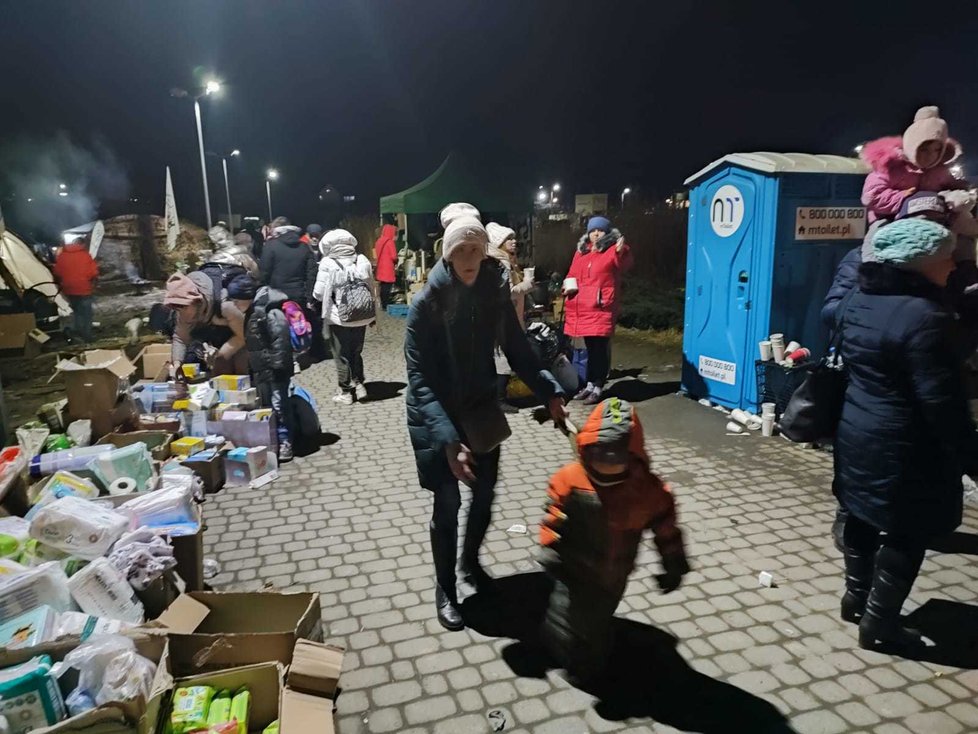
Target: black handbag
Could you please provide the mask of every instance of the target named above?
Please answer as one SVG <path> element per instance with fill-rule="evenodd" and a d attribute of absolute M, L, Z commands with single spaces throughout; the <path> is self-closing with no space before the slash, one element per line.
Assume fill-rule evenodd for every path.
<path fill-rule="evenodd" d="M 840 421 L 847 383 L 847 373 L 840 354 L 846 309 L 851 299 L 859 289 L 854 287 L 839 305 L 837 324 L 826 355 L 812 370 L 792 395 L 781 418 L 779 431 L 790 440 L 797 443 L 809 443 L 834 437 Z"/>

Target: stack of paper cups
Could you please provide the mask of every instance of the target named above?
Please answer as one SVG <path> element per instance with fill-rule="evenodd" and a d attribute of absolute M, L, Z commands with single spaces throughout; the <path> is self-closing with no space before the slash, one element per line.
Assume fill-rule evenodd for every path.
<path fill-rule="evenodd" d="M 784 335 L 780 333 L 775 334 L 771 334 L 770 339 L 774 360 L 779 363 L 783 362 L 785 358 L 785 346 Z"/>
<path fill-rule="evenodd" d="M 763 415 L 761 419 L 761 426 L 762 436 L 767 437 L 773 436 L 775 419 L 774 415 Z"/>
<path fill-rule="evenodd" d="M 800 349 L 800 344 L 796 341 L 792 341 L 786 345 L 785 349 L 785 353 L 789 355 L 796 350 Z"/>
<path fill-rule="evenodd" d="M 771 416 L 773 418 L 775 415 L 776 408 L 776 404 L 772 402 L 766 402 L 761 405 L 761 417 Z"/>
<path fill-rule="evenodd" d="M 773 358 L 772 343 L 768 340 L 761 340 L 759 344 L 760 357 L 761 361 L 771 361 Z"/>

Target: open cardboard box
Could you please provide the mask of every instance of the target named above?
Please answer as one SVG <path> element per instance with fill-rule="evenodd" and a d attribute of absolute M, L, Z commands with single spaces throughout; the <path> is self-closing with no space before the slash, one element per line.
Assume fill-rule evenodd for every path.
<path fill-rule="evenodd" d="M 166 343 L 147 344 L 137 355 L 134 360 L 140 367 L 140 373 L 143 379 L 147 379 L 155 381 L 165 381 L 168 375 L 168 364 L 171 358 L 171 345 Z"/>
<path fill-rule="evenodd" d="M 344 654 L 343 648 L 307 640 L 299 640 L 296 645 L 286 681 L 286 687 L 282 695 L 280 729 L 283 734 L 333 734 L 335 730 L 333 718 L 334 702 L 337 692 Z"/>
<path fill-rule="evenodd" d="M 122 391 L 123 384 L 137 369 L 128 359 L 122 350 L 88 350 L 72 360 L 60 360 L 56 366 L 56 371 L 62 374 L 66 387 L 69 414 L 75 417 L 88 417 L 93 411 L 109 411 L 115 406 Z"/>
<path fill-rule="evenodd" d="M 165 675 L 161 678 L 166 657 L 166 641 L 164 637 L 144 634 L 128 634 L 133 639 L 138 653 L 159 665 L 152 692 L 148 700 L 141 697 L 132 701 L 108 703 L 89 711 L 44 728 L 34 730 L 33 734 L 78 734 L 100 731 L 95 725 L 117 724 L 121 727 L 127 722 L 138 722 L 137 727 L 138 734 L 153 734 L 156 721 L 159 717 L 161 698 L 155 692 L 168 679 Z M 59 661 L 82 643 L 79 638 L 73 637 L 30 648 L 12 650 L 0 649 L 0 669 L 16 665 L 42 654 L 50 655 L 53 661 Z M 72 674 L 66 674 L 62 680 L 62 694 L 67 695 L 78 679 Z"/>
<path fill-rule="evenodd" d="M 166 629 L 170 643 L 169 654 L 171 668 L 176 675 L 187 675 L 209 670 L 273 661 L 289 666 L 298 640 L 322 638 L 320 595 L 308 592 L 288 593 L 270 591 L 266 592 L 190 592 L 180 595 L 154 623 Z"/>
<path fill-rule="evenodd" d="M 96 444 L 110 444 L 118 448 L 122 448 L 137 442 L 143 442 L 147 447 L 155 461 L 164 461 L 171 456 L 170 444 L 174 439 L 173 433 L 162 430 L 138 430 L 125 433 L 109 433 L 98 440 Z"/>

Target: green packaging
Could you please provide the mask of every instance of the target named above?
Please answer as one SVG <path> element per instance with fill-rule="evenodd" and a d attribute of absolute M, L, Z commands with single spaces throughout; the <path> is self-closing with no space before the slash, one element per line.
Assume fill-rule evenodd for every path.
<path fill-rule="evenodd" d="M 207 718 L 207 724 L 211 725 L 224 723 L 231 721 L 231 692 L 227 689 L 223 689 L 216 694 L 211 702 Z"/>
<path fill-rule="evenodd" d="M 174 734 L 185 734 L 196 729 L 206 728 L 210 704 L 215 692 L 213 688 L 206 686 L 192 686 L 184 688 L 179 688 L 174 691 L 172 704 L 171 721 Z"/>
<path fill-rule="evenodd" d="M 241 688 L 234 696 L 231 701 L 230 718 L 235 720 L 238 725 L 238 734 L 247 734 L 248 730 L 248 721 L 250 709 L 250 692 L 245 688 Z"/>
<path fill-rule="evenodd" d="M 279 722 L 280 721 L 276 720 L 271 723 L 263 730 L 262 734 L 279 734 Z"/>

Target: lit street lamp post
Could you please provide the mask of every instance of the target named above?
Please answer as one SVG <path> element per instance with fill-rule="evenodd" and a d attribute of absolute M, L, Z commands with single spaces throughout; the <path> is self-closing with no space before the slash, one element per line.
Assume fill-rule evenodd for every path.
<path fill-rule="evenodd" d="M 266 176 L 266 190 L 268 207 L 269 221 L 270 224 L 273 218 L 272 209 L 270 182 L 277 179 L 279 174 L 276 169 L 268 169 Z"/>
<path fill-rule="evenodd" d="M 201 111 L 199 103 L 200 98 L 218 93 L 221 88 L 220 83 L 214 80 L 206 81 L 204 89 L 198 95 L 194 96 L 194 104 L 197 134 L 199 149 L 205 204 L 207 226 L 208 230 L 212 227 L 212 221 L 206 167 L 205 152 L 202 129 Z M 175 88 L 171 90 L 171 96 L 180 98 L 190 96 L 186 90 Z"/>
<path fill-rule="evenodd" d="M 229 183 L 227 161 L 227 157 L 234 157 L 240 155 L 239 149 L 235 149 L 228 154 L 222 157 L 222 162 L 226 196 L 228 223 L 228 225 L 233 231 L 232 212 L 229 188 Z"/>
<path fill-rule="evenodd" d="M 631 193 L 630 187 L 626 187 L 622 190 L 620 200 L 621 198 L 621 209 L 624 210 L 624 202 L 626 195 Z"/>

